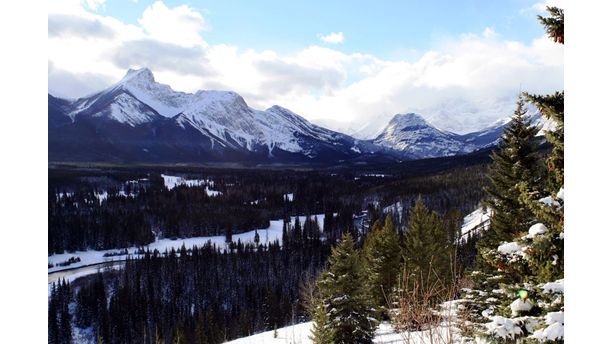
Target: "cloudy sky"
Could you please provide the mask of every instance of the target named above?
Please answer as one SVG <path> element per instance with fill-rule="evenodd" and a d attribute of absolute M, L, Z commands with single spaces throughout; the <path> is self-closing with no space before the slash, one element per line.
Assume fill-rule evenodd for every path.
<path fill-rule="evenodd" d="M 76 98 L 105 88 L 121 79 L 128 68 L 149 67 L 158 81 L 170 85 L 175 90 L 194 92 L 200 89 L 232 90 L 241 94 L 250 106 L 261 110 L 278 103 L 311 120 L 337 129 L 354 130 L 369 122 L 384 121 L 395 113 L 418 112 L 438 127 L 462 133 L 481 128 L 511 114 L 519 90 L 537 93 L 552 92 L 563 88 L 563 47 L 552 43 L 534 17 L 544 13 L 546 3 L 559 5 L 560 1 L 509 0 L 503 1 L 478 0 L 456 1 L 303 1 L 298 4 L 286 1 L 233 1 L 55 0 L 48 3 L 48 85 L 50 94 L 63 97 Z"/>

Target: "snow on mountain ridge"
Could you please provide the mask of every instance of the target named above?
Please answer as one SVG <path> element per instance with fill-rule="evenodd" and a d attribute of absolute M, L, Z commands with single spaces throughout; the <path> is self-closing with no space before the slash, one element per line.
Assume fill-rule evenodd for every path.
<path fill-rule="evenodd" d="M 126 123 L 132 126 L 134 126 L 152 121 L 155 117 L 155 113 L 151 111 L 144 111 L 135 104 L 132 97 L 126 94 L 121 94 L 115 97 L 115 101 L 110 108 L 110 116 L 121 123 Z"/>
<path fill-rule="evenodd" d="M 418 114 L 414 113 L 408 113 L 404 114 L 397 114 L 389 121 L 389 126 L 393 125 L 397 126 L 400 125 L 404 127 L 415 126 L 427 126 L 428 124 L 422 116 Z"/>
<path fill-rule="evenodd" d="M 156 82 L 153 73 L 147 68 L 143 68 L 138 70 L 129 69 L 126 75 L 112 88 L 122 88 L 130 92 L 138 99 L 151 107 L 161 115 L 165 117 L 172 117 L 178 114 L 193 101 L 196 95 L 172 90 L 170 86 Z"/>
<path fill-rule="evenodd" d="M 240 95 L 233 91 L 200 90 L 194 93 L 175 92 L 170 86 L 157 82 L 152 72 L 146 68 L 128 70 L 124 77 L 116 84 L 90 97 L 71 102 L 66 111 L 74 123 L 76 118 L 101 117 L 137 128 L 143 136 L 150 135 L 150 142 L 156 142 L 160 137 L 172 144 L 178 142 L 195 155 L 211 154 L 223 160 L 226 152 L 237 152 L 241 157 L 254 153 L 258 156 L 288 158 L 287 152 L 295 156 L 289 159 L 300 159 L 296 155 L 312 159 L 319 156 L 325 159 L 345 159 L 367 154 L 380 153 L 397 159 L 413 159 L 446 156 L 469 153 L 500 137 L 494 128 L 490 131 L 481 133 L 480 137 L 460 135 L 436 128 L 417 113 L 395 114 L 374 139 L 362 140 L 313 124 L 301 116 L 283 107 L 275 105 L 265 110 L 252 109 Z M 148 152 L 151 147 L 147 146 L 141 150 Z M 148 128 L 140 126 L 151 122 Z M 377 125 L 385 124 L 382 120 Z"/>
<path fill-rule="evenodd" d="M 454 155 L 462 153 L 468 153 L 476 149 L 474 145 L 461 141 L 456 134 L 444 131 L 437 128 L 428 123 L 422 116 L 413 113 L 395 115 L 384 129 L 382 133 L 373 141 L 376 144 L 393 149 L 411 153 L 423 158 Z"/>

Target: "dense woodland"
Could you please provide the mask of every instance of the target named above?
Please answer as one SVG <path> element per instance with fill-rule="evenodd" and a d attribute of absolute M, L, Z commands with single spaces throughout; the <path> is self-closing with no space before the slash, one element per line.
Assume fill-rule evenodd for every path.
<path fill-rule="evenodd" d="M 383 177 L 361 172 L 333 171 L 257 170 L 182 169 L 176 170 L 129 168 L 49 168 L 48 215 L 49 230 L 48 254 L 87 249 L 108 249 L 142 245 L 152 242 L 156 236 L 169 238 L 234 234 L 268 226 L 270 220 L 281 219 L 293 215 L 341 213 L 348 219 L 366 209 L 371 212 L 399 202 L 408 208 L 420 194 L 426 204 L 441 213 L 455 208 L 465 214 L 473 210 L 482 197 L 480 186 L 484 180 L 484 169 L 481 164 L 423 176 L 404 176 L 405 172 L 400 166 Z M 169 190 L 164 185 L 162 173 L 193 179 L 210 180 L 204 185 L 191 187 L 180 185 Z M 206 188 L 221 192 L 216 196 L 208 196 Z M 396 222 L 406 223 L 407 218 L 397 216 Z M 287 200 L 285 194 L 293 194 L 293 200 Z"/>
<path fill-rule="evenodd" d="M 226 340 L 280 327 L 293 322 L 305 321 L 306 313 L 299 301 L 300 286 L 308 276 L 315 276 L 328 257 L 329 245 L 316 238 L 300 234 L 297 242 L 282 250 L 279 243 L 264 247 L 237 245 L 229 254 L 209 245 L 165 253 L 147 252 L 143 258 L 136 261 L 128 261 L 122 272 L 98 274 L 82 284 L 72 295 L 75 304 L 74 325 L 83 329 L 92 328 L 97 339 L 107 343 L 220 343 Z M 61 304 L 65 293 L 58 293 L 51 296 L 51 302 Z M 60 308 L 52 308 L 49 316 L 64 319 Z M 50 328 L 50 332 L 60 332 L 62 323 L 57 321 L 58 329 Z"/>

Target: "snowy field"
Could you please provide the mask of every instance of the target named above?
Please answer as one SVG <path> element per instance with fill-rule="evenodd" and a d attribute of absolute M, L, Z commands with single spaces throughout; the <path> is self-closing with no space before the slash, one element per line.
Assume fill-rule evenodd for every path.
<path fill-rule="evenodd" d="M 126 255 L 118 255 L 105 257 L 104 254 L 113 254 L 124 249 L 97 250 L 78 251 L 71 253 L 55 254 L 48 257 L 48 263 L 55 265 L 47 270 L 49 273 L 92 265 L 106 262 L 121 261 L 126 260 Z M 173 248 L 178 251 L 183 245 L 187 248 L 192 248 L 194 245 L 199 247 L 204 245 L 208 242 L 221 248 L 225 248 L 226 246 L 224 234 L 219 236 L 208 236 L 187 238 L 174 240 L 168 239 L 158 239 L 143 247 L 152 251 L 156 249 L 160 252 L 169 251 Z M 283 220 L 272 220 L 268 228 L 259 229 L 233 235 L 232 242 L 253 243 L 256 230 L 259 235 L 261 244 L 266 244 L 271 243 L 277 240 L 282 244 L 282 236 Z M 66 261 L 72 257 L 76 257 L 80 258 L 80 262 L 74 263 L 67 266 L 54 266 L 57 264 Z M 318 214 L 316 217 L 319 228 L 323 229 L 324 214 Z M 127 249 L 129 255 L 133 257 L 137 257 L 138 247 L 131 247 Z M 306 216 L 299 216 L 302 225 L 306 220 Z M 291 217 L 291 223 L 294 223 L 296 217 Z M 98 271 L 94 268 L 91 273 Z"/>
<path fill-rule="evenodd" d="M 430 331 L 397 332 L 389 322 L 382 322 L 377 329 L 375 338 L 373 342 L 380 344 L 406 343 L 423 344 L 441 344 L 462 343 L 462 339 L 454 329 L 452 335 L 449 331 L 449 327 L 446 322 Z M 269 331 L 242 338 L 227 342 L 225 344 L 272 344 L 276 343 L 281 344 L 309 344 L 313 343 L 309 336 L 311 336 L 312 322 L 306 322 L 278 329 L 276 339 L 273 331 Z M 444 303 L 447 308 L 449 319 L 456 320 L 456 309 L 457 301 L 453 301 Z"/>
<path fill-rule="evenodd" d="M 211 197 L 216 197 L 222 193 L 219 191 L 208 189 L 214 186 L 214 181 L 207 179 L 186 179 L 182 177 L 177 176 L 173 176 L 160 174 L 164 181 L 164 186 L 169 190 L 170 190 L 180 185 L 184 185 L 188 187 L 200 186 L 205 185 L 207 195 Z"/>

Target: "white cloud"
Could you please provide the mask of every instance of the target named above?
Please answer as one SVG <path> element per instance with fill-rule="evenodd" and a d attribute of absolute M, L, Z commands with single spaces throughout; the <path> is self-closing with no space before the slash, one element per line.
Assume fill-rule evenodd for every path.
<path fill-rule="evenodd" d="M 483 37 L 486 38 L 493 38 L 498 35 L 497 34 L 494 29 L 490 27 L 486 27 L 483 33 Z"/>
<path fill-rule="evenodd" d="M 187 46 L 201 45 L 205 43 L 200 34 L 200 32 L 206 29 L 207 25 L 203 17 L 200 13 L 186 5 L 181 5 L 174 8 L 169 8 L 161 1 L 157 1 L 147 8 L 138 22 L 151 38 L 164 42 Z"/>
<path fill-rule="evenodd" d="M 547 7 L 552 7 L 565 8 L 565 1 L 563 0 L 546 0 L 544 1 L 538 2 L 532 5 L 531 8 L 539 12 L 546 12 Z"/>
<path fill-rule="evenodd" d="M 150 67 L 157 80 L 170 85 L 176 90 L 194 92 L 200 89 L 224 89 L 239 92 L 252 107 L 263 109 L 276 104 L 286 107 L 310 119 L 325 119 L 340 122 L 351 121 L 355 128 L 375 118 L 387 118 L 397 113 L 419 112 L 440 128 L 462 132 L 478 129 L 512 113 L 519 87 L 537 94 L 563 89 L 563 47 L 553 43 L 544 36 L 527 44 L 505 40 L 490 27 L 479 34 L 464 34 L 444 40 L 433 49 L 411 60 L 384 60 L 368 54 L 347 54 L 334 49 L 318 46 L 310 46 L 288 54 L 282 54 L 272 50 L 257 51 L 224 44 L 206 45 L 200 33 L 207 25 L 201 14 L 186 5 L 170 8 L 158 1 L 146 9 L 137 25 L 130 25 L 113 18 L 85 10 L 83 3 L 72 1 L 55 7 L 49 16 L 49 91 L 58 95 L 78 97 L 110 85 L 120 79 L 130 67 Z M 169 28 L 166 33 L 160 28 Z M 180 22 L 183 26 L 173 27 Z"/>
<path fill-rule="evenodd" d="M 343 32 L 332 32 L 331 34 L 325 35 L 320 36 L 321 41 L 332 44 L 340 44 L 344 42 L 344 36 Z"/>
<path fill-rule="evenodd" d="M 107 0 L 86 0 L 86 3 L 89 8 L 93 10 L 98 10 L 98 8 L 103 7 L 106 1 Z"/>

